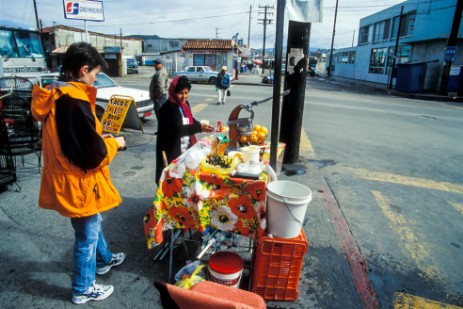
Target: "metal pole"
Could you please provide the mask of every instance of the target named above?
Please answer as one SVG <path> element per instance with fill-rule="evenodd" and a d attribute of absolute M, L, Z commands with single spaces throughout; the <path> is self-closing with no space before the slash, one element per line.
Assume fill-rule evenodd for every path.
<path fill-rule="evenodd" d="M 337 19 L 338 3 L 339 0 L 336 0 L 335 12 L 333 28 L 331 46 L 330 53 L 328 70 L 327 73 L 328 77 L 331 77 L 332 67 L 332 61 L 333 49 L 335 34 L 336 23 Z"/>
<path fill-rule="evenodd" d="M 270 154 L 270 166 L 276 171 L 278 144 L 280 114 L 281 74 L 282 54 L 283 44 L 284 18 L 285 0 L 278 0 L 277 3 L 276 31 L 275 52 L 275 59 L 274 78 L 273 93 L 272 116 L 272 120 Z"/>
<path fill-rule="evenodd" d="M 87 20 L 84 20 L 85 37 L 86 42 L 89 43 L 89 36 L 87 26 Z"/>
<path fill-rule="evenodd" d="M 37 28 L 40 32 L 40 35 L 42 47 L 43 51 L 46 53 L 45 45 L 43 35 L 41 24 L 39 21 L 38 12 L 37 7 L 36 0 L 33 0 L 35 16 Z"/>
<path fill-rule="evenodd" d="M 265 71 L 265 51 L 266 35 L 267 17 L 267 12 L 268 6 L 265 6 L 264 12 L 264 31 L 263 36 L 264 34 L 263 41 L 263 50 L 262 59 L 263 57 L 262 73 L 266 72 Z"/>
<path fill-rule="evenodd" d="M 390 89 L 392 88 L 392 84 L 393 78 L 395 74 L 395 69 L 397 56 L 399 41 L 401 27 L 402 23 L 402 19 L 404 6 L 402 6 L 399 18 L 398 30 L 395 44 L 393 60 L 392 65 L 391 72 L 388 85 L 388 89 Z"/>
<path fill-rule="evenodd" d="M 250 39 L 251 23 L 252 7 L 252 5 L 250 5 L 249 19 L 248 30 L 248 37 L 247 48 L 250 49 Z"/>
<path fill-rule="evenodd" d="M 456 4 L 454 16 L 451 31 L 447 43 L 447 47 L 453 46 L 457 46 L 458 31 L 460 26 L 463 9 L 463 0 L 458 0 Z M 440 93 L 443 95 L 448 95 L 447 91 L 450 72 L 452 61 L 446 61 L 443 71 L 440 88 Z"/>

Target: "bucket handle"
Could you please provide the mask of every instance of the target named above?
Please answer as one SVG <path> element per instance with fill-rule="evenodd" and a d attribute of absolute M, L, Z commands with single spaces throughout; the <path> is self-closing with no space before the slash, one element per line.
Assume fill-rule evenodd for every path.
<path fill-rule="evenodd" d="M 286 203 L 287 200 L 284 196 L 283 198 L 283 202 L 287 209 L 291 215 L 299 224 L 304 225 L 305 225 L 305 219 L 304 222 L 299 220 L 291 211 L 287 204 Z"/>

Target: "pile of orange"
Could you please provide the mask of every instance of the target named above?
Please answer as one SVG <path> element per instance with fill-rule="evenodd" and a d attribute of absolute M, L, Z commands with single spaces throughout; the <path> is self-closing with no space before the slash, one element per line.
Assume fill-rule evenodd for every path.
<path fill-rule="evenodd" d="M 243 135 L 239 137 L 239 142 L 242 144 L 249 144 L 258 145 L 262 144 L 265 140 L 268 134 L 268 129 L 264 126 L 256 124 L 253 127 L 253 131 L 252 131 L 250 136 L 243 136 Z"/>

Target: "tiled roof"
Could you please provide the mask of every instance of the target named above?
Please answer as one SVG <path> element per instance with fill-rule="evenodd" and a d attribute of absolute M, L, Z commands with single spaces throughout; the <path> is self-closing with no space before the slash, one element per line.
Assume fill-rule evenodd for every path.
<path fill-rule="evenodd" d="M 232 46 L 233 42 L 232 40 L 227 40 L 213 39 L 209 40 L 205 39 L 205 40 L 187 40 L 183 47 L 184 50 L 198 49 L 205 50 L 203 49 L 224 50 L 231 50 L 233 45 Z"/>

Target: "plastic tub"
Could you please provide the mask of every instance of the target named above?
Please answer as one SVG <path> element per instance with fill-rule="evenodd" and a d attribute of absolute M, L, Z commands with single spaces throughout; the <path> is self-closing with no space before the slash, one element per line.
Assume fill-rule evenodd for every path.
<path fill-rule="evenodd" d="M 209 273 L 209 280 L 220 284 L 228 286 L 237 288 L 239 287 L 242 274 L 243 270 L 243 261 L 241 257 L 237 254 L 233 252 L 220 251 L 212 255 L 209 261 L 208 269 Z"/>

